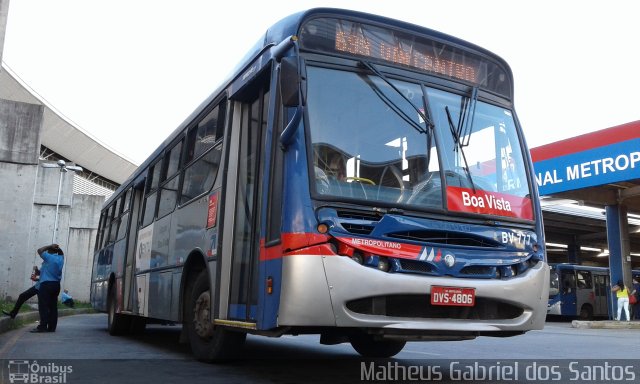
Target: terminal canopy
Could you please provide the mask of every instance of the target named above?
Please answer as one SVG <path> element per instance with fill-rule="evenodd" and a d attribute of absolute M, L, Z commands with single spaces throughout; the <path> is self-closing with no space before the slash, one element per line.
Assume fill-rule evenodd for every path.
<path fill-rule="evenodd" d="M 607 225 L 604 207 L 621 205 L 626 208 L 629 226 L 628 231 L 630 260 L 633 268 L 640 268 L 640 120 L 575 137 L 530 149 L 543 206 L 546 237 L 550 259 L 554 262 L 554 253 L 566 254 L 568 244 L 575 244 L 580 247 L 580 260 L 601 264 L 606 264 L 608 253 Z"/>

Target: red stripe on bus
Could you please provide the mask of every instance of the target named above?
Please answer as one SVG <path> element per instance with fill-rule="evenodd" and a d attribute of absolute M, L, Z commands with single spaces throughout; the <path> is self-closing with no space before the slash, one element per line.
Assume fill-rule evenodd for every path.
<path fill-rule="evenodd" d="M 310 255 L 315 256 L 337 256 L 333 248 L 328 244 L 319 244 L 321 245 L 316 245 L 300 249 L 285 253 L 283 256 Z"/>
<path fill-rule="evenodd" d="M 307 233 L 286 233 L 281 235 L 281 243 L 267 248 L 264 245 L 264 240 L 261 240 L 260 260 L 263 261 L 277 259 L 283 257 L 284 255 L 307 254 L 312 254 L 309 247 L 329 242 L 329 236 L 321 234 Z M 328 256 L 334 252 L 322 253 Z"/>

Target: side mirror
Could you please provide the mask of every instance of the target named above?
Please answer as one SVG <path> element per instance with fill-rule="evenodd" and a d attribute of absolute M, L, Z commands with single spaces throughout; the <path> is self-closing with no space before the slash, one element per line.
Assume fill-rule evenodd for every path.
<path fill-rule="evenodd" d="M 297 57 L 286 57 L 281 60 L 280 67 L 280 86 L 283 105 L 287 107 L 295 107 L 299 106 L 301 98 L 299 94 L 301 91 L 300 80 L 301 82 Z"/>
<path fill-rule="evenodd" d="M 300 68 L 301 64 L 301 60 L 297 57 L 283 57 L 280 63 L 280 89 L 283 105 L 286 107 L 296 108 L 293 116 L 281 134 L 280 141 L 283 148 L 287 147 L 293 137 L 296 130 L 302 118 L 304 109 L 305 84 L 304 79 L 303 68 Z"/>

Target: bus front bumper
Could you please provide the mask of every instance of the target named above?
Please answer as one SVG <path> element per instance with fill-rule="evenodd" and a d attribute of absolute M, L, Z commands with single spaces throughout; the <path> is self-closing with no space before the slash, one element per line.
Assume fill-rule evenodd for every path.
<path fill-rule="evenodd" d="M 309 326 L 352 327 L 374 329 L 384 333 L 418 334 L 422 331 L 476 332 L 480 334 L 519 332 L 543 328 L 547 312 L 549 269 L 547 263 L 541 262 L 517 277 L 502 280 L 490 279 L 453 278 L 446 276 L 430 276 L 400 273 L 389 273 L 363 266 L 346 257 L 338 256 L 297 255 L 283 258 L 282 290 L 278 318 L 278 326 Z M 430 307 L 429 297 L 432 286 L 471 288 L 475 289 L 476 307 L 483 304 L 484 308 L 454 308 Z M 375 309 L 376 303 L 388 306 L 392 303 L 395 308 Z M 501 308 L 509 308 L 506 312 Z M 366 304 L 371 299 L 371 305 Z"/>

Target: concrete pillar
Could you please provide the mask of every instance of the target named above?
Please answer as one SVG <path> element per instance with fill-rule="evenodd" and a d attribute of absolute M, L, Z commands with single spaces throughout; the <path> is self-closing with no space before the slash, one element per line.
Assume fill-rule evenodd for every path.
<path fill-rule="evenodd" d="M 0 100 L 0 162 L 6 162 L 24 164 L 38 164 L 40 145 L 40 135 L 43 119 L 44 106 L 1 99 Z"/>
<path fill-rule="evenodd" d="M 32 242 L 30 230 L 33 217 L 33 198 L 36 180 L 40 142 L 40 133 L 43 117 L 43 106 L 0 99 L 0 181 L 0 245 L 0 298 L 9 296 L 15 299 L 19 293 L 32 285 L 29 277 L 33 263 L 34 250 L 30 246 Z"/>
<path fill-rule="evenodd" d="M 608 240 L 609 256 L 610 280 L 611 286 L 615 285 L 618 280 L 623 280 L 628 287 L 631 287 L 631 283 L 630 248 L 628 229 L 627 207 L 621 204 L 606 206 L 607 242 Z M 612 305 L 610 316 L 614 317 L 617 311 L 617 299 L 615 293 L 611 293 Z"/>
<path fill-rule="evenodd" d="M 0 270 L 0 299 L 9 296 L 15 300 L 18 294 L 31 286 L 29 278 L 34 258 L 34 249 L 30 248 L 30 229 L 32 219 L 33 193 L 35 185 L 37 166 L 0 162 L 0 219 Z"/>
<path fill-rule="evenodd" d="M 568 262 L 571 263 L 580 264 L 581 260 L 580 259 L 580 245 L 577 239 L 574 235 L 572 240 L 568 245 Z"/>

